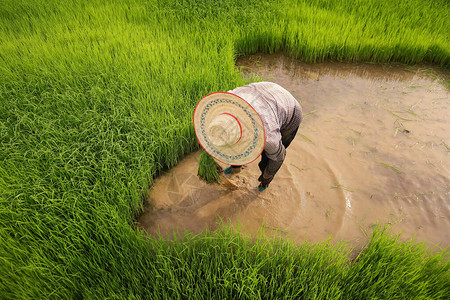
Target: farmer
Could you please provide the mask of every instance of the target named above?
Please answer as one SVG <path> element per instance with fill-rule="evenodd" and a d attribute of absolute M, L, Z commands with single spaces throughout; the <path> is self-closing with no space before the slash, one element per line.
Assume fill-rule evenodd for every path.
<path fill-rule="evenodd" d="M 218 92 L 210 94 L 200 100 L 194 112 L 194 126 L 198 141 L 205 151 L 218 160 L 231 166 L 224 170 L 225 174 L 238 172 L 241 166 L 253 162 L 261 155 L 261 160 L 258 165 L 261 173 L 258 179 L 260 183 L 258 187 L 259 191 L 265 190 L 271 182 L 284 161 L 286 154 L 286 149 L 294 138 L 302 120 L 302 109 L 297 100 L 286 90 L 277 84 L 269 82 L 259 82 L 236 88 L 227 92 Z"/>

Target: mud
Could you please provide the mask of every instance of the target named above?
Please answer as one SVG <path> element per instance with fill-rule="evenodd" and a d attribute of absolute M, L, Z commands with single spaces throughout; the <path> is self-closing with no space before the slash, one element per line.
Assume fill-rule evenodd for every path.
<path fill-rule="evenodd" d="M 415 236 L 416 240 L 446 248 L 450 240 L 450 119 L 450 93 L 442 84 L 441 80 L 449 78 L 447 74 L 433 68 L 384 65 L 328 63 L 318 64 L 305 64 L 281 55 L 255 55 L 239 60 L 237 64 L 246 76 L 259 76 L 265 80 L 276 82 L 291 92 L 302 105 L 305 116 L 299 132 L 289 148 L 285 162 L 268 189 L 260 193 L 257 189 L 259 172 L 256 161 L 237 174 L 226 177 L 239 187 L 233 190 L 222 184 L 205 184 L 196 176 L 200 152 L 189 155 L 176 167 L 157 179 L 152 187 L 146 208 L 138 223 L 152 235 L 171 236 L 174 230 L 198 233 L 206 228 L 215 229 L 218 221 L 232 224 L 253 235 L 263 229 L 265 234 L 285 237 L 298 241 L 318 241 L 331 236 L 337 240 L 346 240 L 352 245 L 362 245 L 377 223 L 393 225 L 393 233 L 402 232 L 402 240 Z"/>

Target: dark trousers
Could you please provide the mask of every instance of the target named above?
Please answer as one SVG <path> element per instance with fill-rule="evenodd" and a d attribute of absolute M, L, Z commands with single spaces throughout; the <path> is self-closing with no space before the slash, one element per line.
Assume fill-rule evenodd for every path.
<path fill-rule="evenodd" d="M 282 142 L 283 146 L 287 149 L 290 144 L 295 137 L 299 127 L 296 127 L 293 131 L 285 135 L 282 134 Z M 258 165 L 261 172 L 264 173 L 265 168 L 266 168 L 269 161 L 269 159 L 267 156 L 265 151 L 263 151 L 261 155 L 261 160 Z"/>

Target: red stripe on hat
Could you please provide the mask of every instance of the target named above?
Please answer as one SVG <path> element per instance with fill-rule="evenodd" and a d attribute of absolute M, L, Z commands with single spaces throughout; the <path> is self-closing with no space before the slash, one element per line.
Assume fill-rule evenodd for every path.
<path fill-rule="evenodd" d="M 238 119 L 233 115 L 229 113 L 223 113 L 220 115 L 224 114 L 228 115 L 234 118 L 237 122 L 239 126 L 240 130 L 240 136 L 238 140 L 235 144 L 237 144 L 240 140 L 242 137 L 242 127 Z"/>
<path fill-rule="evenodd" d="M 265 129 L 265 127 L 260 116 L 253 107 L 246 100 L 239 96 L 235 94 L 227 92 L 214 92 L 204 96 L 203 98 L 199 100 L 195 107 L 193 114 L 193 118 L 194 132 L 196 136 L 198 142 L 201 147 L 206 152 L 211 156 L 218 161 L 227 165 L 232 165 L 229 163 L 224 162 L 217 158 L 206 150 L 202 143 L 201 143 L 199 138 L 195 129 L 195 114 L 198 107 L 201 101 L 207 97 L 214 94 L 229 94 L 239 98 L 248 104 L 250 107 L 255 113 L 261 121 L 262 125 L 264 142 L 261 151 L 255 159 L 243 165 L 245 165 L 249 164 L 255 161 L 261 154 L 264 150 L 266 142 Z"/>

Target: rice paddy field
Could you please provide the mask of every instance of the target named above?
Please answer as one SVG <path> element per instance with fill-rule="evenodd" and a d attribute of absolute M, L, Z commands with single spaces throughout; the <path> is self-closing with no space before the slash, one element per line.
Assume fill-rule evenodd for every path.
<path fill-rule="evenodd" d="M 250 239 L 226 228 L 196 236 L 175 237 L 170 241 L 152 238 L 135 226 L 152 181 L 160 172 L 174 166 L 187 154 L 198 149 L 191 118 L 196 103 L 202 96 L 215 91 L 226 91 L 249 81 L 234 65 L 237 58 L 257 52 L 267 53 L 282 52 L 306 62 L 338 61 L 353 62 L 392 62 L 412 65 L 426 63 L 448 70 L 450 63 L 450 6 L 447 0 L 284 1 L 180 1 L 106 0 L 75 1 L 0 0 L 0 299 L 103 299 L 268 298 L 342 299 L 450 299 L 450 274 L 447 250 L 430 252 L 422 245 L 412 242 L 400 242 L 381 227 L 374 232 L 366 248 L 356 254 L 343 244 L 322 243 L 297 245 L 281 240 Z"/>

